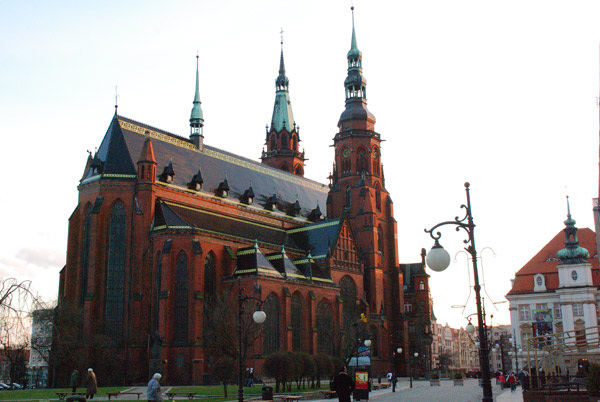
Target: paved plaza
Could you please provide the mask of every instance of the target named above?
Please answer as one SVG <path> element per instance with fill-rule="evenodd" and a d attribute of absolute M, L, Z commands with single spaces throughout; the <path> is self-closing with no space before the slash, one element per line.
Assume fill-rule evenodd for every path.
<path fill-rule="evenodd" d="M 440 381 L 440 386 L 430 386 L 429 381 L 413 381 L 413 388 L 410 388 L 408 380 L 403 379 L 399 382 L 395 394 L 388 389 L 377 391 L 371 393 L 370 400 L 375 400 L 378 402 L 417 401 L 432 402 L 477 402 L 482 400 L 482 391 L 477 379 L 466 379 L 463 386 L 454 386 L 452 380 L 444 380 Z M 500 387 L 494 384 L 492 390 L 495 402 L 522 402 L 523 400 L 520 386 L 515 393 L 511 393 L 509 389 L 501 390 Z"/>

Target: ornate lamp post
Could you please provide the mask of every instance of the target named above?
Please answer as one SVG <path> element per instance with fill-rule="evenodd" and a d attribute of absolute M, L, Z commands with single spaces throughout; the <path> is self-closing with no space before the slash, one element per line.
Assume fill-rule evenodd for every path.
<path fill-rule="evenodd" d="M 242 317 L 244 313 L 244 303 L 249 300 L 253 300 L 257 302 L 256 307 L 256 311 L 254 312 L 252 317 L 254 322 L 261 325 L 266 319 L 266 313 L 260 309 L 262 305 L 263 301 L 258 298 L 250 296 L 244 296 L 242 292 L 240 279 L 238 281 L 238 402 L 244 402 L 244 397 L 243 380 L 244 374 L 243 369 L 244 363 L 242 335 Z"/>
<path fill-rule="evenodd" d="M 456 226 L 456 230 L 462 229 L 467 233 L 468 239 L 463 242 L 468 245 L 465 249 L 471 256 L 473 266 L 474 284 L 476 299 L 479 338 L 480 338 L 479 346 L 480 366 L 482 373 L 482 379 L 481 383 L 483 390 L 483 396 L 482 401 L 487 402 L 492 402 L 493 398 L 490 377 L 488 347 L 487 337 L 482 309 L 477 262 L 477 253 L 475 245 L 474 228 L 469 189 L 470 185 L 467 181 L 465 187 L 467 201 L 467 205 L 461 205 L 466 211 L 466 215 L 461 219 L 457 216 L 454 221 L 448 221 L 440 223 L 425 231 L 431 235 L 435 242 L 426 259 L 428 266 L 433 270 L 439 272 L 444 270 L 449 266 L 450 260 L 450 256 L 447 251 L 443 249 L 439 242 L 441 235 L 440 231 L 434 232 L 437 228 L 448 225 Z"/>

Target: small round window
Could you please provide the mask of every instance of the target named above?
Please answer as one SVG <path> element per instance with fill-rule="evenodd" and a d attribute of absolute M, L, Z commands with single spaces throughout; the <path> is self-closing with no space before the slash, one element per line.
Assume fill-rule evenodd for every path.
<path fill-rule="evenodd" d="M 578 275 L 577 271 L 572 271 L 571 276 L 574 282 L 575 281 L 576 281 L 578 277 Z"/>
<path fill-rule="evenodd" d="M 543 281 L 542 277 L 538 276 L 536 279 L 537 286 L 542 286 L 543 282 Z"/>

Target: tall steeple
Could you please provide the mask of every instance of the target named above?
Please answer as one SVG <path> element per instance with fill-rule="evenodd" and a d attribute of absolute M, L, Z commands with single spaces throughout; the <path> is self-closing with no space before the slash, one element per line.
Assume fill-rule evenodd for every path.
<path fill-rule="evenodd" d="M 346 98 L 346 107 L 339 120 L 338 125 L 341 131 L 351 128 L 356 128 L 370 130 L 374 129 L 375 117 L 367 110 L 366 89 L 367 82 L 362 72 L 362 53 L 358 48 L 357 44 L 354 17 L 354 7 L 352 7 L 352 32 L 351 47 L 347 54 L 348 66 L 347 76 L 344 82 Z"/>
<path fill-rule="evenodd" d="M 327 204 L 327 216 L 332 218 L 345 217 L 350 225 L 365 266 L 364 275 L 368 302 L 373 309 L 371 312 L 379 312 L 383 306 L 385 316 L 394 316 L 399 313 L 402 289 L 398 288 L 398 263 L 396 243 L 396 227 L 391 200 L 385 186 L 381 161 L 381 135 L 375 132 L 375 118 L 368 110 L 366 104 L 366 80 L 362 73 L 362 53 L 358 48 L 354 17 L 354 10 L 352 6 L 352 33 L 350 49 L 347 54 L 348 67 L 345 82 L 345 109 L 341 115 L 338 124 L 339 131 L 334 137 L 335 158 Z M 393 325 L 392 333 L 401 333 L 400 323 Z M 392 286 L 384 286 L 385 281 L 391 281 Z"/>
<path fill-rule="evenodd" d="M 194 100 L 190 118 L 190 138 L 195 145 L 202 150 L 203 144 L 203 129 L 204 121 L 199 92 L 199 73 L 198 64 L 199 56 L 197 55 L 196 83 Z"/>
<path fill-rule="evenodd" d="M 276 168 L 302 176 L 304 175 L 304 152 L 299 152 L 299 128 L 296 124 L 293 115 L 289 93 L 289 80 L 285 73 L 285 68 L 283 50 L 283 29 L 281 32 L 281 50 L 279 72 L 275 82 L 276 92 L 274 107 L 270 127 L 267 125 L 266 140 L 267 150 L 263 152 L 261 158 L 263 163 Z"/>

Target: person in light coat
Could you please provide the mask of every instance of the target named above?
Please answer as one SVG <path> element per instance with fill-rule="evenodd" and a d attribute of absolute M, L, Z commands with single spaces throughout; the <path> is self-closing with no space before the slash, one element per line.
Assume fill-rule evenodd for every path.
<path fill-rule="evenodd" d="M 148 384 L 147 394 L 147 398 L 149 402 L 154 402 L 163 401 L 161 387 L 159 382 L 161 378 L 161 373 L 155 373 L 151 379 Z"/>

